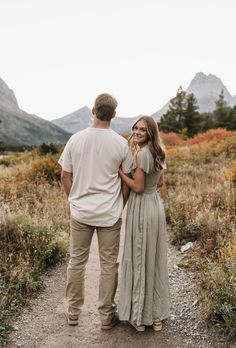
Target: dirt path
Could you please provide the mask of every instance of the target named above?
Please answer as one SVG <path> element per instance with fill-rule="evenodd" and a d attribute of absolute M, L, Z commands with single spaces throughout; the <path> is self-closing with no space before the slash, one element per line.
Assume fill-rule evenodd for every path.
<path fill-rule="evenodd" d="M 155 332 L 148 328 L 144 333 L 139 333 L 127 323 L 121 323 L 110 331 L 106 332 L 101 331 L 97 308 L 99 265 L 96 236 L 94 236 L 86 276 L 86 296 L 85 303 L 78 327 L 68 327 L 64 313 L 64 295 L 66 268 L 66 263 L 55 269 L 45 281 L 46 290 L 34 301 L 30 307 L 25 309 L 20 317 L 14 324 L 16 330 L 12 333 L 10 348 L 86 348 L 139 348 L 143 347 L 154 348 L 181 348 L 186 347 L 197 348 L 236 347 L 235 345 L 226 342 L 224 338 L 219 338 L 214 329 L 207 329 L 206 323 L 200 317 L 196 293 L 198 289 L 194 285 L 194 274 L 179 268 L 175 265 L 181 257 L 174 247 L 169 247 L 169 259 L 170 281 L 172 304 L 172 316 L 165 323 L 163 331 Z M 124 232 L 122 227 L 120 255 L 122 251 Z"/>

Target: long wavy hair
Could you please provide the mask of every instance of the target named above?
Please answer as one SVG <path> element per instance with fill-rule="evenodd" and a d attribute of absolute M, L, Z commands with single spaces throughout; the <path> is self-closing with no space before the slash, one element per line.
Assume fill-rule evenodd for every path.
<path fill-rule="evenodd" d="M 137 149 L 137 145 L 134 143 L 133 138 L 133 132 L 134 128 L 138 122 L 143 121 L 145 122 L 147 128 L 148 144 L 149 149 L 153 157 L 154 161 L 154 167 L 156 171 L 166 168 L 165 161 L 166 156 L 165 153 L 164 147 L 161 140 L 160 135 L 160 134 L 157 123 L 151 116 L 142 116 L 133 124 L 132 129 L 132 133 L 128 140 L 128 141 L 130 145 L 131 149 Z"/>

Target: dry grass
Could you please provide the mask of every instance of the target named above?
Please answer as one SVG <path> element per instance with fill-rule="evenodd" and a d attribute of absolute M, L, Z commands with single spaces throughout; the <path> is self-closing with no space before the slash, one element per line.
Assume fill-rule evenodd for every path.
<path fill-rule="evenodd" d="M 195 248 L 192 253 L 197 259 L 197 268 L 203 273 L 204 303 L 204 314 L 214 320 L 219 320 L 227 333 L 231 335 L 236 335 L 236 232 L 235 224 L 236 220 L 236 137 L 235 132 L 215 132 L 216 138 L 209 131 L 207 135 L 198 135 L 198 142 L 192 141 L 189 145 L 185 144 L 168 149 L 168 169 L 166 177 L 165 203 L 167 208 L 167 216 L 171 226 L 171 239 L 173 243 L 183 244 L 190 240 L 195 242 Z M 210 140 L 206 141 L 207 136 Z"/>
<path fill-rule="evenodd" d="M 30 296 L 34 296 L 42 285 L 41 274 L 50 267 L 54 265 L 64 257 L 67 251 L 68 219 L 67 202 L 58 181 L 60 170 L 57 160 L 57 156 L 48 156 L 39 158 L 36 154 L 29 153 L 30 160 L 22 155 L 20 161 L 15 161 L 15 157 L 10 158 L 10 166 L 0 166 L 0 203 L 1 207 L 0 216 L 0 305 L 0 342 L 4 343 L 7 339 L 10 329 L 10 317 Z"/>
<path fill-rule="evenodd" d="M 167 209 L 167 217 L 171 227 L 171 239 L 173 243 L 182 244 L 190 240 L 195 241 L 195 248 L 193 252 L 199 270 L 203 273 L 204 307 L 204 314 L 215 321 L 220 320 L 226 331 L 231 335 L 236 335 L 236 278 L 236 237 L 235 224 L 236 202 L 236 133 L 219 130 L 215 130 L 188 141 L 183 141 L 175 134 L 166 135 L 166 140 L 174 146 L 167 146 L 168 170 L 166 176 L 166 186 L 162 189 Z M 22 154 L 11 154 L 5 158 L 7 165 L 0 165 L 0 290 L 0 338 L 2 343 L 6 340 L 10 329 L 9 318 L 28 297 L 34 295 L 41 286 L 41 274 L 49 267 L 53 265 L 65 255 L 68 229 L 68 217 L 67 200 L 61 189 L 59 182 L 60 169 L 57 163 L 57 155 L 40 156 L 34 151 Z"/>

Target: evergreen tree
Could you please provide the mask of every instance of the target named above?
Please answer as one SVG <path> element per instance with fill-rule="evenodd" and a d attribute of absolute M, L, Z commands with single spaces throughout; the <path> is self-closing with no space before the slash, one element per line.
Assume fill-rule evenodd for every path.
<path fill-rule="evenodd" d="M 201 131 L 202 119 L 201 115 L 198 111 L 199 107 L 198 108 L 197 100 L 194 95 L 195 94 L 188 94 L 190 95 L 186 95 L 186 106 L 185 110 L 183 114 L 183 126 L 186 131 L 187 136 L 190 137 L 200 132 Z"/>
<path fill-rule="evenodd" d="M 236 130 L 236 105 L 228 111 L 227 123 L 228 123 L 227 129 L 232 130 Z"/>
<path fill-rule="evenodd" d="M 201 122 L 201 132 L 204 132 L 208 130 L 209 129 L 215 128 L 215 124 L 214 120 L 213 113 L 207 112 L 205 112 L 200 114 L 201 116 L 202 121 Z"/>
<path fill-rule="evenodd" d="M 176 97 L 171 99 L 168 111 L 161 117 L 159 124 L 160 129 L 165 132 L 173 132 L 180 133 L 183 128 L 184 122 L 184 114 L 186 106 L 186 101 L 185 97 L 186 93 L 187 92 L 183 91 L 182 87 L 180 86 L 177 92 Z"/>
<path fill-rule="evenodd" d="M 215 128 L 216 127 L 228 128 L 229 125 L 227 121 L 229 111 L 230 111 L 224 98 L 224 93 L 223 89 L 222 89 L 218 99 L 216 102 L 216 108 L 213 113 L 214 120 L 215 124 Z"/>

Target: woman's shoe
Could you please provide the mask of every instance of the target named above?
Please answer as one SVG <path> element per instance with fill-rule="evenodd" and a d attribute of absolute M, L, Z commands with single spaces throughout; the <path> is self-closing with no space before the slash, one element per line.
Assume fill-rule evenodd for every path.
<path fill-rule="evenodd" d="M 153 322 L 152 327 L 154 331 L 161 331 L 162 329 L 162 321 L 161 320 L 157 320 Z"/>
<path fill-rule="evenodd" d="M 139 332 L 144 332 L 145 330 L 145 325 L 137 325 L 131 322 L 128 322 Z"/>

